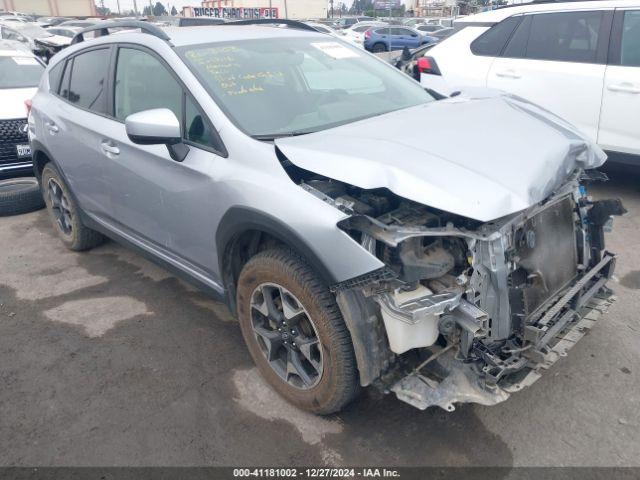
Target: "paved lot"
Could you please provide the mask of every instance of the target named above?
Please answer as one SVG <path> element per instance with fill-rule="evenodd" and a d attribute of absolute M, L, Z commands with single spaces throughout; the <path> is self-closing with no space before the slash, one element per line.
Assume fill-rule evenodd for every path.
<path fill-rule="evenodd" d="M 83 254 L 68 253 L 54 236 L 44 211 L 0 220 L 0 465 L 278 465 L 330 463 L 360 465 L 640 465 L 640 323 L 637 312 L 640 301 L 640 177 L 617 174 L 611 183 L 591 190 L 597 197 L 621 195 L 630 213 L 617 221 L 616 232 L 608 237 L 610 249 L 620 254 L 614 287 L 620 297 L 608 316 L 536 385 L 496 407 L 462 406 L 450 415 L 437 408 L 422 412 L 370 389 L 342 414 L 322 419 L 294 410 L 261 382 L 244 347 L 239 328 L 224 308 L 160 269 L 113 243 Z"/>

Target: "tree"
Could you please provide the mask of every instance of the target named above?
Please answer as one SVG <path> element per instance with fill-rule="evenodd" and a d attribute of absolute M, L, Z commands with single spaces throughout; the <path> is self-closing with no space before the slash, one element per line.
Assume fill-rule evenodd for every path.
<path fill-rule="evenodd" d="M 174 7 L 176 6 L 172 6 L 171 11 L 171 16 L 177 16 L 178 14 L 178 12 L 176 8 Z"/>
<path fill-rule="evenodd" d="M 373 10 L 374 6 L 373 5 L 373 0 L 354 0 L 349 13 L 356 14 L 361 14 L 368 10 Z"/>
<path fill-rule="evenodd" d="M 168 13 L 165 8 L 163 4 L 159 1 L 158 0 L 153 8 L 153 15 L 157 17 L 160 16 L 167 15 Z"/>
<path fill-rule="evenodd" d="M 100 0 L 98 5 L 96 5 L 96 11 L 99 16 L 105 16 L 110 15 L 111 12 L 109 8 L 105 7 L 104 2 L 104 0 Z"/>
<path fill-rule="evenodd" d="M 149 6 L 145 6 L 143 9 L 143 13 L 142 11 L 143 16 L 151 16 L 152 14 L 151 7 Z"/>

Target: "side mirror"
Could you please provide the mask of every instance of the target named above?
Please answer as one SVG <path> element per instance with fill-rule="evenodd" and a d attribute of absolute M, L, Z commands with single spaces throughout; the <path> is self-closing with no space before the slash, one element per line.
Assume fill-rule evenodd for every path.
<path fill-rule="evenodd" d="M 406 46 L 405 46 L 402 51 L 401 59 L 404 61 L 407 61 L 411 59 L 411 53 L 408 47 Z"/>
<path fill-rule="evenodd" d="M 127 135 L 132 142 L 137 144 L 144 145 L 165 144 L 172 159 L 179 162 L 182 162 L 190 149 L 182 141 L 180 124 L 174 113 L 170 110 L 165 108 L 155 109 L 147 110 L 132 114 L 126 117 L 125 122 L 125 127 Z"/>

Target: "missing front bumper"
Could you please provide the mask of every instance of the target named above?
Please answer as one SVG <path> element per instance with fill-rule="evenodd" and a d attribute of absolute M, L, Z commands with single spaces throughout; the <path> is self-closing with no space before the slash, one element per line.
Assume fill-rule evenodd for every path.
<path fill-rule="evenodd" d="M 506 400 L 511 394 L 531 385 L 541 377 L 543 371 L 550 368 L 576 344 L 608 309 L 616 299 L 603 284 L 610 277 L 616 257 L 606 253 L 602 261 L 589 272 L 556 303 L 548 311 L 555 311 L 555 317 L 545 325 L 544 331 L 538 336 L 530 340 L 529 346 L 519 355 L 513 357 L 506 362 L 511 367 L 506 374 L 496 378 L 487 373 L 491 370 L 474 362 L 465 362 L 457 357 L 459 348 L 451 348 L 434 356 L 433 360 L 415 370 L 391 386 L 390 390 L 401 400 L 423 410 L 431 406 L 438 406 L 448 411 L 453 411 L 456 403 L 478 403 L 484 405 L 494 405 Z"/>

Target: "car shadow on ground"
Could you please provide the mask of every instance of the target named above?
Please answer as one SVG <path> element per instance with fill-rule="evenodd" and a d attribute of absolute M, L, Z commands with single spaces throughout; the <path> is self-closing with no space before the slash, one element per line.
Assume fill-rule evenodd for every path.
<path fill-rule="evenodd" d="M 501 439 L 485 428 L 468 405 L 449 415 L 438 408 L 421 412 L 371 388 L 365 389 L 361 397 L 339 414 L 321 418 L 297 410 L 275 394 L 260 378 L 245 348 L 239 327 L 224 305 L 218 303 L 139 256 L 111 242 L 84 254 L 66 252 L 54 234 L 44 211 L 12 219 L 1 240 L 30 245 L 23 253 L 14 252 L 2 267 L 10 269 L 0 290 L 0 365 L 5 387 L 0 394 L 0 464 L 77 465 L 372 465 L 511 465 L 511 452 Z"/>

